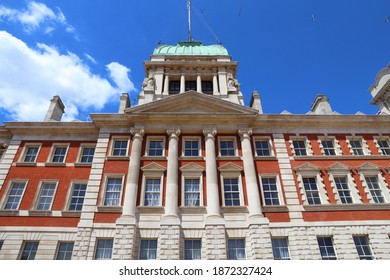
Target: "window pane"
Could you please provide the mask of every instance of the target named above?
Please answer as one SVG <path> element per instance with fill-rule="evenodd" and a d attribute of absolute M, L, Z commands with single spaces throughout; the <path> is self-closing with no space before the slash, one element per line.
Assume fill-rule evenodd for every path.
<path fill-rule="evenodd" d="M 106 193 L 105 196 L 104 205 L 107 206 L 119 206 L 120 204 L 120 199 L 122 184 L 122 178 L 109 178 L 107 181 Z"/>
<path fill-rule="evenodd" d="M 26 153 L 24 160 L 24 162 L 35 162 L 39 147 L 28 147 Z"/>
<path fill-rule="evenodd" d="M 199 156 L 199 141 L 197 140 L 186 140 L 185 142 L 184 155 L 187 156 Z"/>
<path fill-rule="evenodd" d="M 56 186 L 56 184 L 54 183 L 43 183 L 41 189 L 40 197 L 37 206 L 37 210 L 48 210 L 52 207 L 51 206 L 53 199 Z"/>
<path fill-rule="evenodd" d="M 23 248 L 20 258 L 22 260 L 34 260 L 36 255 L 37 250 L 39 243 L 40 242 L 35 242 L 29 241 L 31 242 L 25 242 Z"/>
<path fill-rule="evenodd" d="M 185 240 L 184 243 L 184 259 L 186 260 L 190 260 L 201 259 L 201 240 L 199 239 L 195 240 Z"/>
<path fill-rule="evenodd" d="M 383 155 L 390 155 L 390 146 L 388 141 L 386 140 L 378 140 L 378 144 Z"/>
<path fill-rule="evenodd" d="M 231 260 L 242 260 L 246 259 L 245 248 L 245 239 L 232 239 L 228 240 L 228 259 Z"/>
<path fill-rule="evenodd" d="M 18 209 L 25 187 L 26 183 L 12 183 L 11 189 L 5 206 L 4 209 L 9 210 L 14 210 Z"/>
<path fill-rule="evenodd" d="M 364 155 L 364 153 L 360 140 L 350 140 L 350 144 L 352 149 L 352 154 L 355 155 Z"/>
<path fill-rule="evenodd" d="M 239 188 L 238 183 L 238 179 L 236 178 L 232 179 L 224 179 L 224 190 L 225 206 L 239 206 L 240 204 Z"/>
<path fill-rule="evenodd" d="M 322 143 L 323 148 L 324 152 L 324 154 L 328 156 L 330 155 L 334 155 L 336 154 L 335 152 L 334 145 L 332 140 L 323 140 Z"/>
<path fill-rule="evenodd" d="M 271 154 L 270 149 L 269 142 L 265 140 L 261 140 L 263 141 L 257 141 L 255 142 L 256 154 L 258 156 L 270 156 Z"/>
<path fill-rule="evenodd" d="M 265 205 L 280 205 L 279 198 L 279 196 L 276 182 L 276 178 L 262 178 L 262 184 L 264 196 L 264 200 Z"/>
<path fill-rule="evenodd" d="M 72 256 L 73 249 L 74 245 L 74 242 L 60 242 L 59 245 L 56 259 L 59 260 L 71 260 Z"/>
<path fill-rule="evenodd" d="M 180 81 L 170 81 L 169 84 L 169 93 L 171 94 L 175 94 L 180 92 Z"/>
<path fill-rule="evenodd" d="M 349 189 L 347 177 L 334 177 L 335 182 L 340 199 L 343 204 L 346 203 L 350 203 L 354 202 L 352 200 L 350 189 Z"/>
<path fill-rule="evenodd" d="M 300 140 L 298 141 L 293 141 L 293 143 L 294 151 L 296 156 L 306 156 L 307 154 L 306 150 L 305 141 Z"/>
<path fill-rule="evenodd" d="M 126 156 L 127 154 L 127 149 L 128 141 L 126 140 L 117 140 L 119 141 L 114 141 L 114 146 L 112 155 L 115 156 Z"/>
<path fill-rule="evenodd" d="M 378 178 L 375 176 L 367 176 L 365 177 L 367 184 L 368 188 L 373 199 L 375 203 L 385 203 L 385 200 L 382 193 L 382 190 L 378 182 Z"/>
<path fill-rule="evenodd" d="M 369 245 L 368 237 L 366 236 L 353 236 L 353 239 L 360 259 L 363 260 L 373 260 L 374 258 L 373 253 L 372 255 L 371 249 Z"/>
<path fill-rule="evenodd" d="M 151 156 L 163 156 L 163 141 L 161 140 L 151 140 L 150 142 L 149 140 L 149 144 L 148 155 Z"/>
<path fill-rule="evenodd" d="M 185 84 L 185 91 L 189 91 L 191 90 L 196 91 L 197 89 L 196 81 L 186 81 Z"/>
<path fill-rule="evenodd" d="M 308 204 L 313 205 L 317 204 L 321 204 L 321 202 L 318 189 L 316 182 L 316 180 L 314 177 L 311 177 L 307 178 L 303 178 L 303 183 L 307 199 L 308 203 Z"/>
<path fill-rule="evenodd" d="M 140 249 L 140 254 L 139 259 L 143 260 L 144 259 L 156 259 L 157 257 L 157 240 L 153 239 L 154 240 L 141 240 Z"/>
<path fill-rule="evenodd" d="M 290 259 L 289 254 L 287 242 L 287 238 L 272 238 L 272 246 L 274 258 L 276 260 L 288 260 Z"/>
<path fill-rule="evenodd" d="M 65 158 L 66 150 L 67 152 L 67 147 L 56 147 L 54 151 L 52 162 L 64 162 Z"/>
<path fill-rule="evenodd" d="M 213 92 L 213 83 L 210 81 L 203 81 L 201 82 L 202 86 L 202 91 L 203 93 L 212 94 Z"/>
<path fill-rule="evenodd" d="M 83 148 L 81 160 L 80 161 L 84 163 L 90 163 L 92 162 L 95 150 L 95 148 Z"/>
<path fill-rule="evenodd" d="M 220 152 L 221 156 L 235 156 L 235 152 L 234 141 L 232 140 L 220 140 Z"/>
<path fill-rule="evenodd" d="M 200 179 L 185 179 L 184 185 L 184 205 L 187 206 L 200 206 Z"/>
<path fill-rule="evenodd" d="M 87 186 L 87 184 L 74 184 L 73 189 L 69 210 L 74 211 L 81 211 L 82 209 L 83 204 Z"/>
<path fill-rule="evenodd" d="M 161 180 L 159 179 L 146 179 L 145 187 L 144 206 L 159 206 L 160 204 L 160 186 Z"/>
<path fill-rule="evenodd" d="M 322 259 L 325 260 L 335 260 L 337 259 L 333 244 L 332 238 L 330 237 L 317 237 L 317 239 L 321 255 Z"/>
<path fill-rule="evenodd" d="M 98 260 L 104 260 L 111 259 L 112 255 L 113 241 L 112 239 L 100 239 L 97 241 L 97 245 L 95 255 L 95 259 Z"/>
<path fill-rule="evenodd" d="M 0 250 L 1 250 L 3 245 L 3 241 L 0 241 Z"/>

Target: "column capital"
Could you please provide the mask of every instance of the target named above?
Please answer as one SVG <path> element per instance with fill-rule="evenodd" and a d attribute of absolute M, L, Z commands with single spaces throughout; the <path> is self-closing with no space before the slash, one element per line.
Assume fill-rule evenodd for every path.
<path fill-rule="evenodd" d="M 208 127 L 204 127 L 203 129 L 203 133 L 205 137 L 209 136 L 209 135 L 213 137 L 217 134 L 217 128 L 214 126 L 210 126 Z"/>
<path fill-rule="evenodd" d="M 166 130 L 166 134 L 167 133 L 169 137 L 179 137 L 181 133 L 181 128 L 179 127 L 170 127 Z"/>
<path fill-rule="evenodd" d="M 130 133 L 134 136 L 132 137 L 141 137 L 141 138 L 143 137 L 145 132 L 144 133 L 144 128 L 134 128 L 134 127 L 130 129 Z"/>
<path fill-rule="evenodd" d="M 253 133 L 252 128 L 239 128 L 238 131 L 238 133 L 241 138 L 241 139 L 246 137 L 249 138 L 250 138 L 250 137 L 252 134 Z"/>

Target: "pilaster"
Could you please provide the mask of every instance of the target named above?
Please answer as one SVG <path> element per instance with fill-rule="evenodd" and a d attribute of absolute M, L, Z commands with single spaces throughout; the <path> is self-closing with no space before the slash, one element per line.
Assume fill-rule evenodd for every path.
<path fill-rule="evenodd" d="M 6 178 L 11 167 L 17 152 L 22 141 L 18 140 L 11 140 L 11 141 L 7 149 L 4 154 L 2 159 L 0 162 L 0 190 L 2 189 Z"/>
<path fill-rule="evenodd" d="M 180 258 L 180 227 L 181 226 L 177 225 L 162 224 L 161 227 L 160 238 L 159 259 L 162 260 L 179 260 Z"/>
<path fill-rule="evenodd" d="M 216 225 L 206 225 L 205 228 L 206 234 L 205 232 L 206 248 L 206 259 L 211 260 L 226 260 L 227 258 L 226 247 L 226 237 L 225 226 L 222 224 L 218 224 L 220 225 L 214 224 Z"/>

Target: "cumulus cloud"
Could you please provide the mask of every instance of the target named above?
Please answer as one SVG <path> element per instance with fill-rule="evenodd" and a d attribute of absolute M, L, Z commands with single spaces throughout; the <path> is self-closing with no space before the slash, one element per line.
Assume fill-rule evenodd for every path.
<path fill-rule="evenodd" d="M 75 29 L 67 22 L 66 18 L 62 12 L 58 7 L 56 12 L 55 12 L 44 4 L 38 2 L 32 1 L 27 3 L 27 8 L 19 10 L 8 8 L 4 6 L 0 6 L 0 20 L 11 22 L 18 22 L 22 24 L 26 32 L 32 32 L 42 27 L 45 33 L 50 33 L 54 30 L 56 25 L 60 24 L 64 26 L 66 31 L 70 33 L 74 33 Z"/>
<path fill-rule="evenodd" d="M 118 97 L 121 92 L 130 92 L 135 90 L 133 84 L 128 76 L 130 69 L 116 62 L 111 63 L 106 66 L 109 75 L 115 84 L 111 84 L 109 80 L 91 72 L 90 68 L 75 54 L 71 53 L 62 54 L 53 47 L 43 44 L 37 44 L 35 48 L 31 48 L 22 41 L 8 33 L 0 30 L 0 109 L 13 119 L 23 121 L 43 121 L 52 95 L 59 95 L 64 102 L 66 107 L 65 120 L 76 119 L 80 112 L 86 112 L 90 110 L 99 111 L 114 97 Z"/>

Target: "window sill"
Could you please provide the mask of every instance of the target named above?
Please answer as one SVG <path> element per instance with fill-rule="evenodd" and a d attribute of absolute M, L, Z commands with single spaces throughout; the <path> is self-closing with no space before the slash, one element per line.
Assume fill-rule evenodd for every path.
<path fill-rule="evenodd" d="M 50 210 L 29 210 L 28 212 L 29 216 L 52 216 L 52 211 Z"/>
<path fill-rule="evenodd" d="M 62 211 L 61 214 L 62 217 L 80 217 L 81 215 L 81 211 Z"/>
<path fill-rule="evenodd" d="M 257 160 L 263 160 L 268 161 L 277 160 L 277 157 L 275 156 L 255 156 L 254 159 Z"/>
<path fill-rule="evenodd" d="M 324 155 L 320 156 L 293 156 L 294 160 L 375 160 L 386 159 L 390 158 L 390 156 L 386 155 L 333 155 L 329 156 Z"/>
<path fill-rule="evenodd" d="M 19 216 L 19 210 L 0 210 L 0 216 Z"/>
<path fill-rule="evenodd" d="M 204 160 L 204 157 L 200 156 L 182 156 L 181 155 L 180 160 Z"/>
<path fill-rule="evenodd" d="M 270 206 L 272 205 L 267 205 L 262 207 L 263 212 L 271 213 L 284 212 L 289 212 L 289 210 L 287 206 L 285 205 L 276 205 Z"/>
<path fill-rule="evenodd" d="M 218 156 L 217 159 L 220 160 L 241 160 L 241 157 L 237 156 Z"/>
<path fill-rule="evenodd" d="M 206 208 L 207 207 L 201 206 L 181 206 L 179 207 L 182 214 L 205 214 L 207 213 Z"/>
<path fill-rule="evenodd" d="M 128 156 L 108 156 L 107 155 L 106 160 L 111 161 L 129 161 L 130 159 L 130 157 Z"/>
<path fill-rule="evenodd" d="M 75 165 L 73 166 L 78 167 L 91 167 L 92 165 L 92 163 L 88 163 L 78 162 L 73 164 Z"/>
<path fill-rule="evenodd" d="M 225 213 L 248 213 L 248 210 L 246 206 L 222 206 L 221 208 L 224 214 Z"/>
<path fill-rule="evenodd" d="M 35 162 L 17 162 L 16 161 L 15 166 L 22 167 L 20 166 L 27 167 L 33 167 L 37 166 L 37 163 Z"/>
<path fill-rule="evenodd" d="M 140 158 L 143 160 L 167 160 L 167 157 L 163 156 L 144 156 Z"/>
<path fill-rule="evenodd" d="M 309 212 L 319 212 L 324 211 L 322 212 L 331 211 L 360 211 L 379 210 L 390 210 L 390 203 L 374 204 L 369 204 L 365 203 L 365 204 L 360 203 L 360 204 L 356 203 L 354 204 L 339 204 L 317 205 L 303 205 L 304 209 Z"/>
<path fill-rule="evenodd" d="M 66 163 L 62 162 L 46 162 L 45 165 L 47 167 L 66 167 Z"/>
<path fill-rule="evenodd" d="M 160 206 L 138 206 L 138 212 L 144 214 L 164 214 L 165 212 L 164 207 Z"/>
<path fill-rule="evenodd" d="M 121 213 L 122 211 L 122 206 L 98 206 L 97 209 L 98 212 L 109 213 Z"/>

